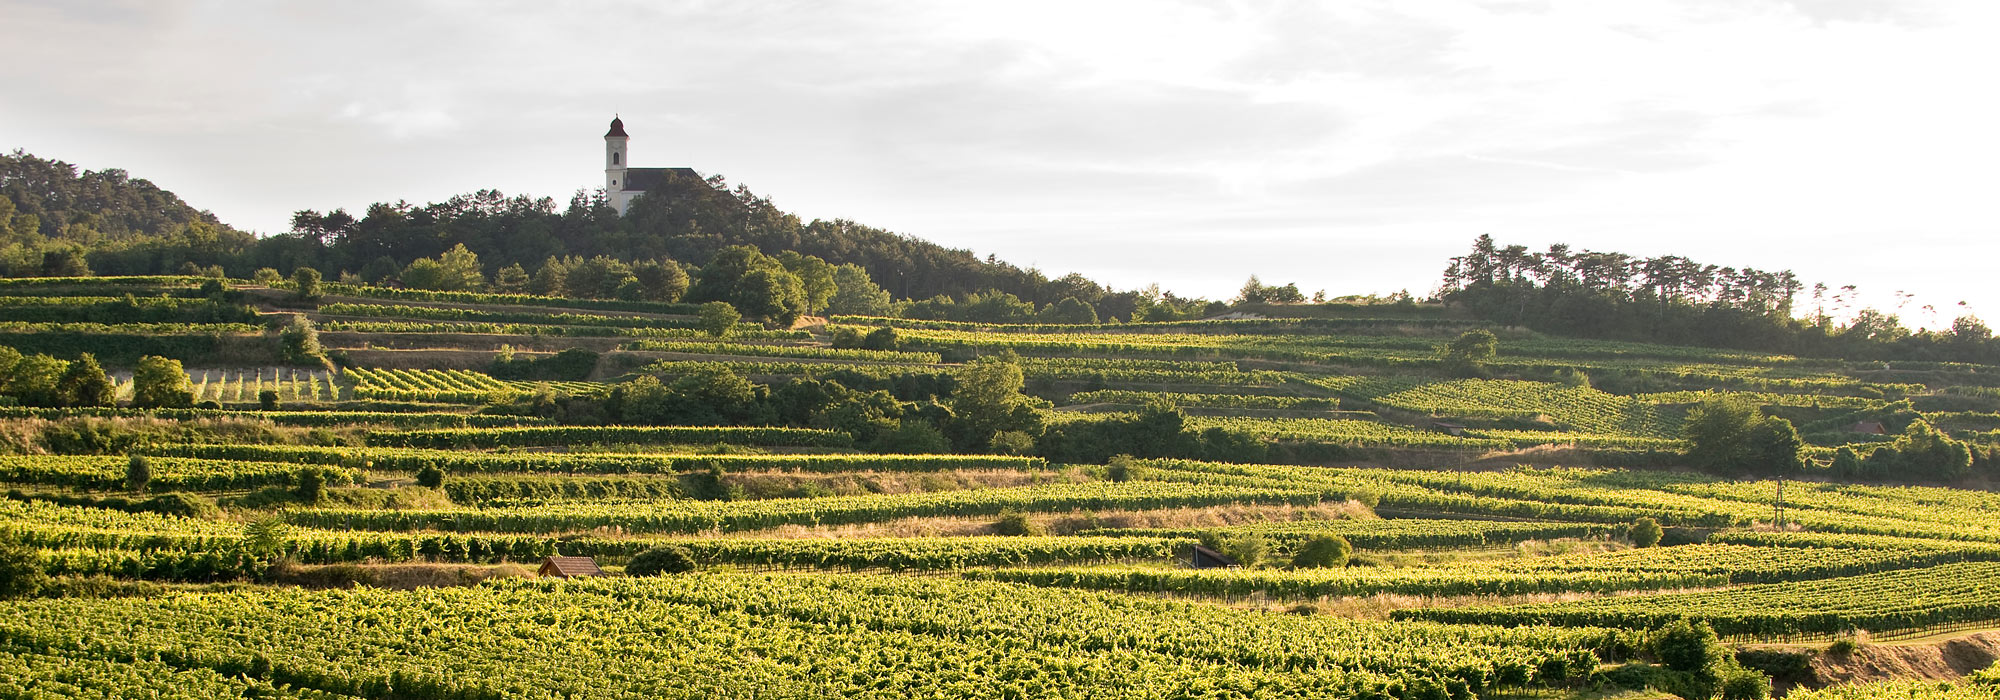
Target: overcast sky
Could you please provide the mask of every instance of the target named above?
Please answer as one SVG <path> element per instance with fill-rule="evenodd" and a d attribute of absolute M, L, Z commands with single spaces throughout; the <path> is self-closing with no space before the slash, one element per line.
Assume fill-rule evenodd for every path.
<path fill-rule="evenodd" d="M 1710 264 L 1795 269 L 1808 281 L 1858 285 L 1886 308 L 1899 290 L 1917 295 L 1903 316 L 1927 326 L 1925 303 L 1948 322 L 1962 302 L 2000 316 L 2000 289 L 1988 271 L 2000 250 L 1994 207 L 2000 182 L 2000 1 L 1755 0 L 1337 1 L 1310 3 L 1033 2 L 244 2 L 0 0 L 0 146 L 149 179 L 242 229 L 279 233 L 298 208 L 363 210 L 372 201 L 430 202 L 482 188 L 566 198 L 602 183 L 602 133 L 614 112 L 624 117 L 636 166 L 688 166 L 747 186 L 806 218 L 847 218 L 1061 274 L 1074 270 L 1125 289 L 1153 282 L 1188 295 L 1229 296 L 1249 275 L 1333 294 L 1431 290 L 1443 266 L 1481 232 L 1538 249 L 1555 242 L 1640 255 L 1682 254 Z"/>

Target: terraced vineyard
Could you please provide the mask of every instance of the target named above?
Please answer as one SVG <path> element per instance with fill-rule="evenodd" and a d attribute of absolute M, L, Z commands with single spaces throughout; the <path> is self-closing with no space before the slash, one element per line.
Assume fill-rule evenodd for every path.
<path fill-rule="evenodd" d="M 347 378 L 354 382 L 352 391 L 354 398 L 367 400 L 418 401 L 453 403 L 483 403 L 521 393 L 530 393 L 544 389 L 558 390 L 574 393 L 588 393 L 600 389 L 596 384 L 588 382 L 504 382 L 483 374 L 466 370 L 421 370 L 356 368 L 346 372 Z"/>
<path fill-rule="evenodd" d="M 247 369 L 190 370 L 189 376 L 193 386 L 195 400 L 211 400 L 223 403 L 239 403 L 256 402 L 264 391 L 275 391 L 279 401 L 295 402 L 335 401 L 342 398 L 342 388 L 331 371 L 289 368 L 253 368 Z M 129 396 L 131 388 L 128 382 L 123 388 Z"/>
<path fill-rule="evenodd" d="M 1591 389 L 1515 380 L 1471 380 L 1427 381 L 1411 379 L 1347 378 L 1322 382 L 1344 395 L 1386 406 L 1433 415 L 1529 419 L 1547 416 L 1564 428 L 1590 434 L 1661 438 L 1677 435 L 1677 420 L 1646 401 L 1612 395 Z"/>
<path fill-rule="evenodd" d="M 1608 599 L 1544 605 L 1398 611 L 1398 618 L 1494 624 L 1552 624 L 1582 626 L 1643 627 L 1691 615 L 1707 622 L 1720 633 L 1774 637 L 1798 634 L 1831 634 L 1857 628 L 1892 634 L 1918 632 L 1964 623 L 1986 623 L 2000 618 L 2000 562 L 1973 562 L 1810 581 L 1756 585 L 1722 591 Z"/>
<path fill-rule="evenodd" d="M 1324 306 L 1325 318 L 997 324 L 860 316 L 701 326 L 699 306 L 623 292 L 619 299 L 324 284 L 317 302 L 264 274 L 259 284 L 176 277 L 0 280 L 1 373 L 0 537 L 11 567 L 39 570 L 33 591 L 0 601 L 0 697 L 558 698 L 779 697 L 1572 698 L 1637 686 L 1613 669 L 1657 668 L 1646 641 L 1672 620 L 1700 619 L 1733 641 L 1827 641 L 1855 630 L 1890 638 L 2000 624 L 2000 496 L 1969 488 L 1858 483 L 1830 466 L 1837 445 L 1929 455 L 1903 425 L 1928 420 L 1946 447 L 2000 428 L 2000 398 L 1972 380 L 1996 368 L 1937 363 L 1918 366 L 1554 337 L 1498 328 L 1500 355 L 1468 379 L 1440 360 L 1439 347 L 1484 324 L 1439 306 Z M 1686 416 L 1721 398 L 1813 427 L 1814 462 L 1785 476 L 1690 468 Z M 552 557 L 590 557 L 604 576 L 534 575 Z M 1992 455 L 1968 448 L 1967 484 L 1989 476 Z M 81 351 L 98 352 L 110 399 L 99 398 Z M 1841 427 L 1883 420 L 1885 434 L 1848 439 Z M 286 358 L 309 327 L 321 354 Z M 107 322 L 64 317 L 64 308 L 91 309 Z"/>

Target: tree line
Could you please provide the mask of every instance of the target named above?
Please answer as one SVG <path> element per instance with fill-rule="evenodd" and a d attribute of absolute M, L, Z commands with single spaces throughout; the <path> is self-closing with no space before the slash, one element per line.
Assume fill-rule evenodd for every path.
<path fill-rule="evenodd" d="M 723 178 L 670 177 L 636 200 L 622 218 L 601 193 L 578 191 L 563 207 L 550 197 L 510 196 L 487 189 L 426 205 L 375 202 L 357 215 L 342 209 L 297 211 L 287 232 L 260 237 L 231 228 L 152 185 L 115 170 L 78 173 L 74 166 L 16 151 L 0 165 L 0 276 L 51 276 L 189 274 L 250 278 L 260 270 L 316 269 L 327 279 L 385 282 L 427 289 L 492 288 L 595 298 L 671 298 L 678 279 L 723 258 L 723 264 L 740 265 L 741 245 L 774 257 L 814 258 L 856 289 L 861 278 L 897 299 L 924 301 L 915 311 L 924 318 L 1005 322 L 1041 319 L 1044 307 L 1062 304 L 1054 319 L 1176 320 L 1214 312 L 1211 301 L 1179 298 L 1156 288 L 1117 292 L 1075 273 L 1058 277 L 843 219 L 803 221 L 741 185 L 731 188 Z M 890 313 L 895 310 L 870 299 L 828 300 L 837 313 Z M 787 268 L 813 293 L 816 273 L 787 260 Z"/>
<path fill-rule="evenodd" d="M 1437 298 L 1482 319 L 1570 336 L 1730 348 L 1829 357 L 2000 362 L 2000 345 L 1984 322 L 1967 314 L 1946 330 L 1911 331 L 1896 314 L 1863 308 L 1843 323 L 1832 317 L 1851 303 L 1854 288 L 1816 285 L 1809 291 L 1793 272 L 1719 266 L 1672 255 L 1644 258 L 1619 253 L 1584 250 L 1557 243 L 1538 253 L 1519 245 L 1498 245 L 1490 235 L 1481 235 L 1468 254 L 1452 258 L 1443 275 Z"/>

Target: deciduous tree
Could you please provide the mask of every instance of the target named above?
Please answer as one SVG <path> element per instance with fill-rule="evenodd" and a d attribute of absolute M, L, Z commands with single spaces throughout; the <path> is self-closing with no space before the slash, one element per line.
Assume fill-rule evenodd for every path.
<path fill-rule="evenodd" d="M 193 390 L 187 374 L 179 360 L 156 356 L 144 356 L 136 365 L 133 376 L 133 405 L 137 407 L 185 407 L 191 405 L 193 400 Z"/>

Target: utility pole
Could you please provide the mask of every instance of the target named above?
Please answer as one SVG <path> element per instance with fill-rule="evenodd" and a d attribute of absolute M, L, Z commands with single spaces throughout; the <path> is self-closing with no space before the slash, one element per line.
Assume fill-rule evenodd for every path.
<path fill-rule="evenodd" d="M 1775 522 L 1778 529 L 1782 531 L 1785 527 L 1783 495 L 1785 482 L 1782 474 L 1777 479 L 1776 496 L 1774 500 L 1774 508 Z"/>

